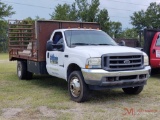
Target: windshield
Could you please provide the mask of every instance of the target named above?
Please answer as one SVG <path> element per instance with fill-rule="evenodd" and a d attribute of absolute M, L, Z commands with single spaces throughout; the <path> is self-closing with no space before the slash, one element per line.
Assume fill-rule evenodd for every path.
<path fill-rule="evenodd" d="M 102 31 L 94 30 L 68 30 L 64 32 L 65 34 L 66 41 L 68 46 L 71 47 L 75 46 L 90 45 L 113 45 L 113 46 L 117 45 L 116 43 L 109 35 Z"/>

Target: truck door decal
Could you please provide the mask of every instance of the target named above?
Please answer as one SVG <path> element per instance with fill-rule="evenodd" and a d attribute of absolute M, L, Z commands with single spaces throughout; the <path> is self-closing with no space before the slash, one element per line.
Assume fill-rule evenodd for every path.
<path fill-rule="evenodd" d="M 50 57 L 50 63 L 53 64 L 58 64 L 58 57 L 56 57 L 53 53 Z"/>

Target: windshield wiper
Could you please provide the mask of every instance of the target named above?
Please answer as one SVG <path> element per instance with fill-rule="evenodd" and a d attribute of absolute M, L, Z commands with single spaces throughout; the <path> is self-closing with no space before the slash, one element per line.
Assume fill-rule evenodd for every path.
<path fill-rule="evenodd" d="M 72 45 L 87 45 L 89 44 L 83 43 L 72 43 Z"/>
<path fill-rule="evenodd" d="M 113 44 L 96 44 L 99 45 L 109 45 L 113 46 Z"/>
<path fill-rule="evenodd" d="M 96 44 L 84 43 L 72 43 L 72 45 L 98 45 Z"/>
<path fill-rule="evenodd" d="M 86 43 L 72 43 L 72 45 L 97 45 L 95 46 L 102 45 L 111 45 L 114 46 L 111 44 L 98 44 Z"/>

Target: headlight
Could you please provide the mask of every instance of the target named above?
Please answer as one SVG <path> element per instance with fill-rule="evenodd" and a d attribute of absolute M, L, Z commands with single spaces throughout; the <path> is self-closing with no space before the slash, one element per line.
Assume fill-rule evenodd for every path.
<path fill-rule="evenodd" d="M 144 65 L 147 66 L 149 65 L 149 60 L 147 55 L 144 55 Z"/>
<path fill-rule="evenodd" d="M 85 68 L 89 69 L 87 68 L 101 68 L 101 58 L 91 58 L 87 59 L 85 67 Z"/>

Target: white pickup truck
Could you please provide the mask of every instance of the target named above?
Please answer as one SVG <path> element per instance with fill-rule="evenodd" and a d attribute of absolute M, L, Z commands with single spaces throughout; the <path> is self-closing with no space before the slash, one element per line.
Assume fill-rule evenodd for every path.
<path fill-rule="evenodd" d="M 49 75 L 64 79 L 68 82 L 68 89 L 72 100 L 78 102 L 83 102 L 88 98 L 89 90 L 97 90 L 117 88 L 122 88 L 123 91 L 128 94 L 138 94 L 142 91 L 144 86 L 147 82 L 150 75 L 150 67 L 148 61 L 148 56 L 143 52 L 137 49 L 132 48 L 123 46 L 119 46 L 109 35 L 102 31 L 97 29 L 76 28 L 70 28 L 66 29 L 57 29 L 53 31 L 46 45 L 46 60 L 45 64 L 40 64 L 39 66 L 43 66 L 43 69 L 46 69 Z M 19 79 L 27 79 L 27 75 L 32 77 L 32 73 L 38 73 L 32 68 L 37 66 L 38 62 L 31 60 L 27 60 L 23 54 L 22 58 L 17 60 L 19 61 L 17 67 L 17 71 Z M 10 57 L 13 61 L 17 57 Z M 35 62 L 37 64 L 34 66 Z"/>

